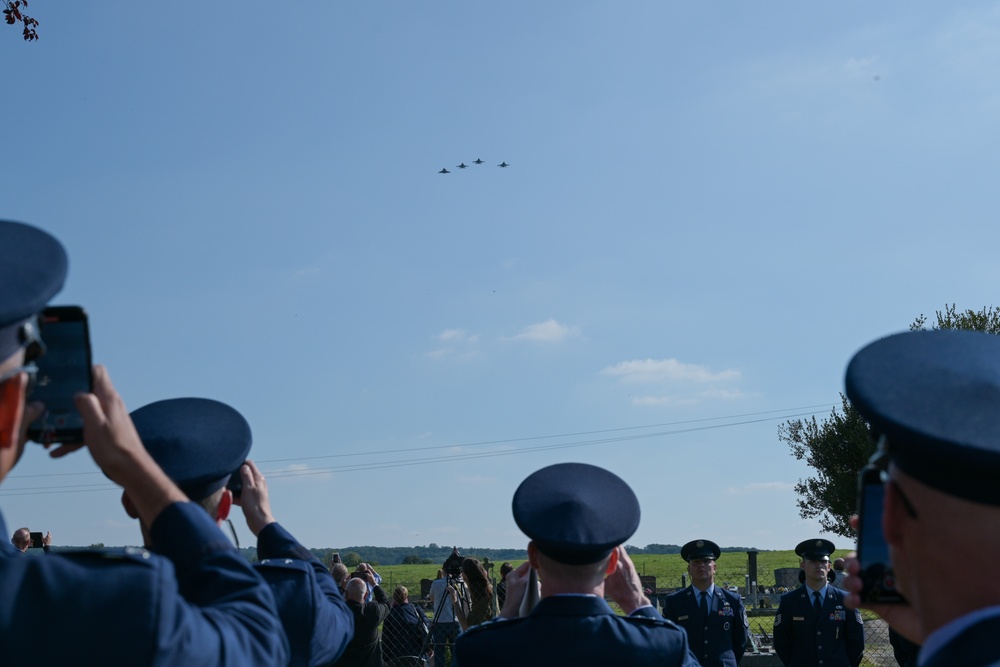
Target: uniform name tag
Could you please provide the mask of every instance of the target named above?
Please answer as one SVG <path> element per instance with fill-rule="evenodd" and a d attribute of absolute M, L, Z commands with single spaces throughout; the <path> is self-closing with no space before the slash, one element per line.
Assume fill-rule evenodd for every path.
<path fill-rule="evenodd" d="M 679 616 L 677 620 L 679 621 L 684 620 L 686 620 L 690 617 L 687 615 L 683 615 L 685 616 Z"/>
<path fill-rule="evenodd" d="M 793 616 L 792 620 L 795 621 L 804 621 L 805 619 L 805 617 L 795 617 Z"/>

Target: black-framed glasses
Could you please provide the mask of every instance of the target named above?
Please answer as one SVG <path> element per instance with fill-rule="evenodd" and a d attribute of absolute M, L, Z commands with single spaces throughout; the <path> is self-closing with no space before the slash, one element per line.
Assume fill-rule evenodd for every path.
<path fill-rule="evenodd" d="M 875 453 L 869 458 L 869 464 L 878 467 L 880 470 L 879 476 L 884 486 L 891 485 L 900 498 L 906 512 L 913 519 L 918 519 L 918 514 L 912 502 L 902 489 L 898 482 L 892 479 L 888 474 L 889 454 L 889 443 L 886 436 L 883 434 L 879 436 Z"/>

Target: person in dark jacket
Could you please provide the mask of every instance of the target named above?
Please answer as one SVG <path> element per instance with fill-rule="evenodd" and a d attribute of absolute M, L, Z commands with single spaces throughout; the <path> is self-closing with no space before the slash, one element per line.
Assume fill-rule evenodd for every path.
<path fill-rule="evenodd" d="M 382 646 L 379 631 L 379 627 L 388 616 L 391 610 L 387 596 L 380 586 L 376 584 L 372 571 L 368 570 L 364 573 L 368 580 L 356 577 L 350 579 L 347 586 L 347 604 L 354 617 L 354 636 L 339 661 L 335 663 L 336 667 L 382 667 Z M 370 585 L 373 597 L 372 602 L 364 602 Z"/>
<path fill-rule="evenodd" d="M 429 632 L 426 615 L 409 602 L 408 589 L 402 585 L 393 590 L 393 606 L 383 625 L 382 634 L 383 657 L 386 667 L 409 667 L 423 664 L 423 652 Z"/>

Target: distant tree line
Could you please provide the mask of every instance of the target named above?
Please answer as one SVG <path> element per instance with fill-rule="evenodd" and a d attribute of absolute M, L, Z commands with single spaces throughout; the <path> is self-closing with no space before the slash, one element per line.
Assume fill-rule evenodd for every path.
<path fill-rule="evenodd" d="M 399 565 L 421 565 L 442 564 L 452 552 L 452 546 L 440 546 L 433 543 L 425 546 L 395 547 L 355 546 L 340 548 L 313 548 L 309 550 L 322 562 L 329 565 L 334 554 L 338 554 L 346 566 L 353 569 L 358 563 L 365 562 L 374 566 Z M 527 549 L 506 549 L 467 547 L 459 547 L 459 553 L 467 557 L 486 558 L 495 563 L 501 563 L 505 561 L 522 561 L 527 559 Z M 630 545 L 625 546 L 629 553 L 634 555 L 647 554 L 679 554 L 681 549 L 679 545 L 650 544 L 643 548 Z M 249 562 L 257 560 L 256 547 L 245 547 L 240 550 Z M 749 547 L 721 547 L 722 552 L 747 552 Z"/>

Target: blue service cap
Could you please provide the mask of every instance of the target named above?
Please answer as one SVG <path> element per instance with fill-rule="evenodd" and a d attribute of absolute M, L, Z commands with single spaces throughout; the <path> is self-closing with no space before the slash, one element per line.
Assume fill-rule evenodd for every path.
<path fill-rule="evenodd" d="M 808 560 L 822 560 L 829 557 L 835 550 L 835 546 L 831 541 L 824 539 L 808 539 L 798 544 L 795 549 L 795 552 L 800 558 Z"/>
<path fill-rule="evenodd" d="M 0 220 L 0 361 L 6 360 L 30 341 L 24 336 L 24 326 L 43 310 L 48 302 L 63 287 L 68 267 L 68 260 L 65 250 L 58 240 L 40 229 L 22 223 Z"/>
<path fill-rule="evenodd" d="M 132 412 L 131 416 L 143 445 L 168 476 L 194 501 L 202 500 L 224 486 L 245 461 L 252 443 L 252 434 L 248 423 L 237 410 L 219 401 L 201 398 L 178 398 L 154 402 Z"/>
<path fill-rule="evenodd" d="M 845 382 L 847 396 L 877 436 L 886 436 L 889 459 L 907 474 L 944 493 L 966 500 L 1000 506 L 1000 378 L 1000 336 L 979 332 L 955 330 L 903 332 L 871 343 L 856 354 L 848 366 Z"/>
<path fill-rule="evenodd" d="M 693 559 L 711 558 L 717 561 L 721 554 L 721 549 L 717 544 L 709 540 L 698 539 L 687 543 L 681 548 L 681 556 L 685 561 L 689 562 Z"/>
<path fill-rule="evenodd" d="M 535 544 L 542 553 L 560 563 L 575 565 L 595 563 L 608 556 L 612 550 L 634 534 L 640 520 L 640 507 L 634 492 L 621 478 L 602 468 L 582 463 L 561 463 L 538 470 L 523 481 L 515 492 L 512 503 L 513 516 L 518 526 Z"/>

